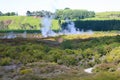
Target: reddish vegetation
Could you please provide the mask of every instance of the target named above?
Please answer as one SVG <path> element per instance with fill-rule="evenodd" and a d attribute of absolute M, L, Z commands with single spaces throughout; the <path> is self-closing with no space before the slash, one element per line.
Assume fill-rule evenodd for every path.
<path fill-rule="evenodd" d="M 4 25 L 8 25 L 12 23 L 12 20 L 7 20 L 3 21 Z"/>

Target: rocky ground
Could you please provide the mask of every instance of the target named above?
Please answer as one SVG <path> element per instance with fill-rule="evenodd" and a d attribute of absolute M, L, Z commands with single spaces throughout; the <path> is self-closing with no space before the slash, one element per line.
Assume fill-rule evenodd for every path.
<path fill-rule="evenodd" d="M 70 67 L 63 65 L 59 65 L 55 63 L 43 62 L 36 62 L 34 63 L 30 63 L 25 65 L 19 64 L 10 65 L 6 66 L 0 66 L 0 80 L 18 80 L 24 78 L 24 77 L 29 75 L 34 76 L 38 76 L 42 78 L 53 78 L 60 77 L 62 74 L 62 77 L 66 75 L 68 76 L 70 75 L 74 75 L 78 76 L 85 75 L 83 76 L 89 75 L 83 71 L 83 69 L 77 66 L 78 67 L 72 67 L 68 66 Z"/>

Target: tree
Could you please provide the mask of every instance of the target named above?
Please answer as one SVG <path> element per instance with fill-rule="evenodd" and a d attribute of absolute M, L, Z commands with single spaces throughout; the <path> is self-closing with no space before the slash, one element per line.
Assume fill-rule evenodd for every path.
<path fill-rule="evenodd" d="M 29 11 L 27 11 L 26 14 L 27 16 L 31 16 L 31 12 Z"/>
<path fill-rule="evenodd" d="M 12 13 L 9 12 L 5 13 L 5 16 L 10 16 L 11 14 Z"/>
<path fill-rule="evenodd" d="M 4 15 L 3 14 L 0 10 L 0 16 Z"/>
<path fill-rule="evenodd" d="M 11 16 L 17 15 L 14 13 L 16 12 L 11 12 L 10 15 Z"/>
<path fill-rule="evenodd" d="M 63 9 L 65 10 L 60 9 L 56 10 L 55 15 L 56 13 L 56 19 L 60 19 L 58 18 L 63 19 L 68 18 L 72 19 L 76 19 L 79 20 L 80 19 L 94 17 L 95 16 L 95 12 L 91 11 L 84 10 L 74 9 L 75 10 L 68 8 Z"/>
<path fill-rule="evenodd" d="M 71 9 L 67 7 L 66 7 L 64 10 Z"/>

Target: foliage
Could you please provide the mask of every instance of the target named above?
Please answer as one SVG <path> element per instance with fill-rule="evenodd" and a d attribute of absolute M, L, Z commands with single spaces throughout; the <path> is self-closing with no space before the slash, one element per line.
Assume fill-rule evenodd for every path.
<path fill-rule="evenodd" d="M 115 64 L 111 63 L 101 63 L 103 64 L 96 65 L 93 71 L 96 72 L 105 72 L 106 71 L 111 72 L 115 72 L 117 70 L 117 66 Z"/>
<path fill-rule="evenodd" d="M 88 13 L 90 14 L 88 15 L 93 15 L 89 13 L 92 13 L 91 11 L 81 10 L 75 10 L 75 11 L 70 9 L 66 9 L 68 10 L 58 10 L 59 13 L 58 14 L 60 17 L 63 17 L 62 14 L 63 16 L 63 12 L 64 11 L 65 15 L 64 16 L 65 18 L 65 16 L 70 17 L 73 17 L 72 21 L 73 20 L 77 29 L 78 27 L 81 31 L 82 29 L 85 30 L 91 30 L 100 31 L 115 30 L 120 30 L 119 17 L 115 18 L 111 18 L 101 17 L 103 18 L 96 17 L 92 18 L 82 19 L 80 20 L 75 18 L 80 18 L 82 17 L 77 17 L 83 15 L 87 16 L 87 12 Z M 41 17 L 27 16 L 1 16 L 0 19 L 0 30 L 40 30 L 41 26 L 40 23 L 41 25 L 41 19 L 42 19 Z M 58 20 L 53 19 L 52 24 L 51 26 L 53 30 L 59 30 L 60 28 L 60 26 L 65 25 L 64 20 L 59 18 L 58 19 Z M 77 15 L 77 16 L 73 16 L 74 14 Z M 9 22 L 10 22 L 9 24 L 5 24 Z M 60 24 L 59 22 L 60 19 Z M 57 12 L 55 13 L 57 14 Z M 112 12 L 111 14 L 113 14 Z M 71 12 L 72 11 L 74 12 Z"/>
<path fill-rule="evenodd" d="M 67 19 L 65 18 L 75 19 L 79 20 L 80 19 L 94 17 L 95 15 L 96 14 L 92 11 L 83 10 L 79 10 L 75 9 L 76 10 L 68 9 L 63 9 L 65 10 L 60 9 L 59 11 L 59 9 L 55 12 L 56 15 L 56 19 Z"/>
<path fill-rule="evenodd" d="M 32 16 L 0 16 L 0 30 L 19 30 L 17 31 L 22 30 L 39 30 L 40 33 L 41 24 L 40 26 L 41 22 L 41 18 Z M 52 20 L 52 25 L 51 26 L 53 30 L 58 30 L 59 28 L 58 21 L 56 20 Z M 11 21 L 11 23 L 7 25 L 4 24 L 6 23 L 3 23 L 8 21 Z"/>
<path fill-rule="evenodd" d="M 22 71 L 21 69 L 19 73 L 23 75 L 26 74 L 31 74 L 32 73 L 32 69 L 22 69 Z"/>
<path fill-rule="evenodd" d="M 88 30 L 101 31 L 107 31 L 110 30 L 108 31 L 113 30 L 120 30 L 120 26 L 118 25 L 120 25 L 120 21 L 118 20 L 81 20 L 79 21 L 74 21 L 76 27 L 80 29 L 80 30 L 84 29 L 82 30 Z M 63 25 L 65 24 L 64 22 Z"/>
<path fill-rule="evenodd" d="M 116 63 L 117 62 L 119 63 L 119 47 L 120 43 L 119 42 L 120 36 L 115 36 L 101 37 L 82 39 L 77 39 L 71 40 L 72 37 L 73 36 L 66 37 L 68 36 L 63 36 L 66 40 L 58 46 L 48 42 L 47 43 L 43 41 L 43 42 L 40 41 L 23 39 L 24 40 L 19 39 L 9 40 L 0 40 L 0 49 L 1 53 L 0 54 L 2 58 L 8 57 L 16 62 L 16 61 L 21 63 L 24 64 L 35 62 L 42 60 L 46 61 L 53 62 L 60 64 L 68 65 L 79 65 L 87 67 L 91 67 L 97 64 L 99 64 L 103 62 L 112 62 Z M 112 58 L 108 58 L 111 57 L 112 55 Z M 77 38 L 79 37 L 77 36 L 76 36 Z M 5 43 L 6 45 L 6 46 L 4 45 Z M 73 39 L 75 36 L 74 34 L 74 36 Z M 85 35 L 84 37 L 86 37 Z M 117 54 L 118 56 L 116 56 Z M 67 39 L 68 38 L 68 41 Z M 107 57 L 104 57 L 105 56 Z"/>
<path fill-rule="evenodd" d="M 72 71 L 72 70 L 66 67 L 71 67 L 75 69 L 76 71 L 80 71 L 77 69 L 83 67 L 83 68 L 94 67 L 95 65 L 94 71 L 94 75 L 95 76 L 84 73 L 86 74 L 81 73 L 81 70 L 78 74 L 75 72 L 74 71 L 68 76 L 63 77 L 65 78 L 60 78 L 58 77 L 54 79 L 50 79 L 50 80 L 76 80 L 101 80 L 105 80 L 108 78 L 109 80 L 109 78 L 114 80 L 118 78 L 119 79 L 117 72 L 119 68 L 120 63 L 119 62 L 119 58 L 120 36 L 116 34 L 115 33 L 115 32 L 96 32 L 92 35 L 68 35 L 60 36 L 64 39 L 63 43 L 55 44 L 54 45 L 54 41 L 56 43 L 58 42 L 53 40 L 57 39 L 53 37 L 52 38 L 40 39 L 41 40 L 31 39 L 23 39 L 19 38 L 13 39 L 0 39 L 0 67 L 4 67 L 4 65 L 9 65 L 7 66 L 16 65 L 17 67 L 16 66 L 15 71 L 13 70 L 11 70 L 15 72 L 12 72 L 11 77 L 15 75 L 17 75 L 18 80 L 38 80 L 42 79 L 49 80 L 49 79 L 50 78 L 43 78 L 37 75 L 38 73 L 44 76 L 44 75 L 55 74 L 56 77 L 56 71 L 58 74 L 63 72 L 66 71 L 67 73 L 68 74 L 70 72 L 67 72 L 66 69 Z M 99 73 L 102 73 L 108 75 L 106 76 L 104 76 Z M 81 76 L 78 77 L 79 73 L 83 78 L 84 79 L 80 78 Z M 17 70 L 16 72 L 16 68 L 18 68 L 18 72 Z M 20 67 L 21 65 L 25 67 Z M 5 73 L 6 75 L 10 73 Z M 112 57 L 112 59 L 110 58 L 108 57 Z M 57 69 L 61 69 L 60 71 Z M 66 70 L 62 69 L 65 68 L 65 69 Z M 115 73 L 114 74 L 114 75 L 111 74 Z M 103 76 L 103 78 L 100 77 Z M 52 62 L 52 66 L 51 64 Z"/>
<path fill-rule="evenodd" d="M 26 16 L 36 16 L 40 17 L 53 15 L 53 13 L 49 11 L 46 11 L 43 10 L 39 11 L 32 11 L 34 12 L 28 11 L 26 12 Z"/>
<path fill-rule="evenodd" d="M 64 41 L 61 45 L 63 49 L 67 49 L 65 48 L 70 49 L 72 48 L 72 46 L 71 41 L 67 41 L 69 40 L 65 41 Z"/>
<path fill-rule="evenodd" d="M 120 58 L 120 47 L 115 47 L 106 57 L 106 61 L 109 62 L 116 62 L 118 64 L 120 61 L 119 62 Z"/>
<path fill-rule="evenodd" d="M 87 78 L 81 79 L 82 80 L 119 80 L 120 79 L 120 75 L 119 72 L 109 73 L 111 72 L 101 72 L 93 76 L 91 76 Z"/>
<path fill-rule="evenodd" d="M 29 74 L 31 75 L 25 75 L 21 77 L 20 77 L 16 80 L 47 80 L 49 79 L 38 77 L 40 76 L 33 75 Z"/>
<path fill-rule="evenodd" d="M 11 58 L 7 57 L 3 58 L 1 58 L 0 61 L 0 65 L 3 66 L 8 65 L 12 62 Z"/>
<path fill-rule="evenodd" d="M 116 12 L 115 11 L 111 12 L 102 12 L 96 13 L 96 16 L 94 17 L 103 18 L 116 18 L 120 17 L 120 12 Z"/>
<path fill-rule="evenodd" d="M 0 10 L 0 16 L 17 16 L 18 14 L 14 12 L 12 12 L 2 13 Z"/>

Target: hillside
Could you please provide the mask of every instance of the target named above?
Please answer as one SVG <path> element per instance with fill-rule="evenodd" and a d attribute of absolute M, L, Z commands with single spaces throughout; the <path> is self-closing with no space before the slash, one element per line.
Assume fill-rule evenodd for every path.
<path fill-rule="evenodd" d="M 120 20 L 120 11 L 115 11 L 117 12 L 114 11 L 110 11 L 112 12 L 96 12 L 95 17 L 91 18 L 86 18 L 82 20 L 114 20 L 112 19 L 116 20 Z"/>
<path fill-rule="evenodd" d="M 119 30 L 120 28 L 119 28 L 120 12 L 99 12 L 101 13 L 96 13 L 95 17 L 82 19 L 75 21 L 75 24 L 77 28 L 81 29 L 85 29 L 85 30 L 90 27 L 91 29 L 96 30 L 95 28 L 99 29 L 97 27 L 100 26 L 98 27 L 103 29 L 101 29 L 99 30 L 104 30 L 103 28 L 105 28 L 105 25 L 107 29 L 105 29 L 106 30 Z M 39 32 L 41 25 L 41 19 L 37 17 L 31 16 L 0 16 L 0 30 L 38 30 Z M 56 19 L 52 20 L 52 24 L 51 26 L 53 30 L 57 30 L 59 29 L 58 20 L 54 20 Z M 110 27 L 112 28 L 108 29 L 110 25 Z M 112 24 L 107 24 L 110 23 Z"/>
<path fill-rule="evenodd" d="M 113 12 L 102 12 L 96 13 L 96 16 L 94 17 L 103 18 L 120 18 L 120 12 L 119 11 L 117 12 L 111 11 Z"/>
<path fill-rule="evenodd" d="M 41 19 L 40 18 L 32 16 L 0 16 L 0 24 L 1 22 L 0 26 L 4 26 L 5 27 L 1 29 L 13 30 L 17 30 L 15 29 L 20 30 L 40 30 L 41 25 L 40 27 Z M 56 20 L 53 20 L 52 23 L 52 28 L 54 29 L 58 29 L 58 25 Z"/>

